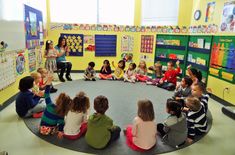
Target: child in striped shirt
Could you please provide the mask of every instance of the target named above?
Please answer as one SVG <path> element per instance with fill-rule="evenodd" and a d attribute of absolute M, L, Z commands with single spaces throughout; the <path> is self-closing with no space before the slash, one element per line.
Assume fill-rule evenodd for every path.
<path fill-rule="evenodd" d="M 45 93 L 46 108 L 44 111 L 40 124 L 40 133 L 43 135 L 48 135 L 56 133 L 58 130 L 58 138 L 62 138 L 63 136 L 64 118 L 68 110 L 71 100 L 69 96 L 67 94 L 63 93 L 62 93 L 57 97 L 55 105 L 52 101 L 50 95 L 50 88 L 53 77 L 51 76 L 48 77 Z"/>
<path fill-rule="evenodd" d="M 192 143 L 195 137 L 195 136 L 205 134 L 207 130 L 207 118 L 205 109 L 204 105 L 201 104 L 198 98 L 191 96 L 186 98 L 186 105 L 189 109 L 187 113 L 187 118 L 188 136 L 187 141 L 188 143 Z"/>

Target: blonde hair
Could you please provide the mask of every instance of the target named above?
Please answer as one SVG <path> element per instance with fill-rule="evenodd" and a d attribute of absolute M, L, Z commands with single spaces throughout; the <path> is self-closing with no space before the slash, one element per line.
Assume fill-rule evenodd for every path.
<path fill-rule="evenodd" d="M 46 72 L 48 71 L 44 68 L 38 68 L 37 71 L 38 73 L 43 74 L 45 72 Z"/>
<path fill-rule="evenodd" d="M 37 72 L 33 72 L 32 74 L 31 72 L 31 76 L 34 80 L 38 78 L 39 77 L 41 77 L 41 74 Z"/>
<path fill-rule="evenodd" d="M 193 96 L 190 96 L 186 98 L 186 104 L 189 109 L 193 111 L 197 111 L 201 108 L 201 104 L 199 99 L 198 98 Z"/>
<path fill-rule="evenodd" d="M 144 121 L 153 121 L 155 117 L 153 106 L 152 102 L 150 100 L 144 99 L 146 100 L 139 100 L 138 103 L 138 116 Z"/>
<path fill-rule="evenodd" d="M 147 71 L 147 66 L 145 61 L 143 60 L 142 59 L 139 63 L 138 68 L 141 68 L 140 65 L 142 62 L 144 64 L 144 68 L 143 68 L 146 73 Z"/>

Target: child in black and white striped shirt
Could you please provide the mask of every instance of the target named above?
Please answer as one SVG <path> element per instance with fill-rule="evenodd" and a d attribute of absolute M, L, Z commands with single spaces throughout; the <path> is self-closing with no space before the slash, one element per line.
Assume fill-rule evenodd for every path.
<path fill-rule="evenodd" d="M 187 142 L 192 143 L 196 135 L 201 135 L 207 131 L 207 118 L 205 108 L 205 106 L 199 102 L 201 101 L 196 97 L 191 96 L 186 98 L 186 105 L 189 109 L 187 113 L 187 119 L 188 135 Z"/>

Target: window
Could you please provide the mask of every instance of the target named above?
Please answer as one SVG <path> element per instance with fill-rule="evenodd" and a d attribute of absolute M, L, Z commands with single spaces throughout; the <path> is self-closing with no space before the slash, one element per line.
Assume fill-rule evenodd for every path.
<path fill-rule="evenodd" d="M 110 24 L 127 25 L 134 25 L 134 16 L 135 0 L 99 0 L 99 10 L 98 23 L 101 24 Z"/>
<path fill-rule="evenodd" d="M 54 0 L 50 0 L 50 8 L 51 18 L 51 22 L 62 23 L 78 23 L 95 24 L 97 21 L 97 0 Z"/>
<path fill-rule="evenodd" d="M 133 25 L 134 23 L 134 11 L 135 3 L 134 5 L 135 0 L 65 0 L 50 0 L 51 16 L 51 22 L 60 23 L 70 23 L 93 24 L 108 24 L 129 25 Z"/>
<path fill-rule="evenodd" d="M 179 4 L 179 0 L 142 0 L 142 22 L 141 24 L 145 26 L 152 25 L 178 25 L 178 16 Z"/>

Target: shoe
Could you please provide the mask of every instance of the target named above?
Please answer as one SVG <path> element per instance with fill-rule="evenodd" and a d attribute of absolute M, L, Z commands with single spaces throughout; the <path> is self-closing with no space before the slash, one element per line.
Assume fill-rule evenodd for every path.
<path fill-rule="evenodd" d="M 0 151 L 0 155 L 8 155 L 8 152 L 4 151 L 2 151 L 1 153 Z"/>
<path fill-rule="evenodd" d="M 96 79 L 94 78 L 92 78 L 92 81 L 96 81 Z"/>
<path fill-rule="evenodd" d="M 53 87 L 52 87 L 50 91 L 50 93 L 56 93 L 58 89 L 57 89 Z"/>
<path fill-rule="evenodd" d="M 72 80 L 70 76 L 69 74 L 67 77 L 66 75 L 66 79 L 69 81 L 73 81 Z"/>
<path fill-rule="evenodd" d="M 83 80 L 87 81 L 91 81 L 89 79 L 86 78 Z"/>
<path fill-rule="evenodd" d="M 59 79 L 61 82 L 65 82 L 65 79 L 64 78 L 60 76 Z"/>

